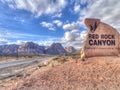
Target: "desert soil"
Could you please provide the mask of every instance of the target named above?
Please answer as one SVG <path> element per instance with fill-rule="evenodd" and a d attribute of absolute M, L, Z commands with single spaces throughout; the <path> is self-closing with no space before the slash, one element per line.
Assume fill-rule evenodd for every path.
<path fill-rule="evenodd" d="M 51 68 L 41 69 L 37 70 L 30 76 L 20 83 L 19 83 L 12 88 L 12 90 L 119 90 L 120 88 L 120 57 L 114 56 L 114 57 L 112 56 L 108 57 L 95 57 L 89 58 L 84 61 L 79 60 L 81 59 L 69 61 L 63 64 L 55 66 Z"/>

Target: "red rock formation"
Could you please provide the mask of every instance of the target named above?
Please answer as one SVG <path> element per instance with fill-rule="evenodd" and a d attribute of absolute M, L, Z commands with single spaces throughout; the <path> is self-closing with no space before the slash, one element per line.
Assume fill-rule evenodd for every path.
<path fill-rule="evenodd" d="M 33 55 L 44 54 L 44 48 L 40 47 L 38 44 L 31 42 L 26 42 L 26 43 L 20 46 L 19 46 L 18 50 L 18 54 L 21 55 L 30 55 L 28 54 Z"/>
<path fill-rule="evenodd" d="M 65 47 L 65 49 L 68 53 L 72 53 L 76 51 L 74 47 L 70 46 L 66 46 L 68 47 Z"/>

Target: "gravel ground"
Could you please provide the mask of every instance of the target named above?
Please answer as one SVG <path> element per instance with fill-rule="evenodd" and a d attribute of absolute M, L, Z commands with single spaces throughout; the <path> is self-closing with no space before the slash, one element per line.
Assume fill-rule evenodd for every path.
<path fill-rule="evenodd" d="M 30 77 L 26 79 L 21 83 L 17 84 L 18 85 L 11 90 L 119 90 L 120 88 L 120 57 L 114 57 L 110 56 L 112 57 L 95 57 L 89 58 L 84 61 L 78 60 L 69 61 L 61 65 L 55 66 L 49 69 L 48 68 L 42 71 L 42 69 L 40 69 L 33 73 Z"/>

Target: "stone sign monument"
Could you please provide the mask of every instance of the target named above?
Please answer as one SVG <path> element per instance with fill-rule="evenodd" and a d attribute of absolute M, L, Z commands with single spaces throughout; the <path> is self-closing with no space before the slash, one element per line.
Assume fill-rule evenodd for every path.
<path fill-rule="evenodd" d="M 88 29 L 87 35 L 83 45 L 83 47 L 81 51 L 81 58 L 91 57 L 96 56 L 111 56 L 118 55 L 119 51 L 118 48 L 119 50 L 119 34 L 117 30 L 111 26 L 100 21 L 100 19 L 96 19 L 86 18 L 84 22 Z"/>

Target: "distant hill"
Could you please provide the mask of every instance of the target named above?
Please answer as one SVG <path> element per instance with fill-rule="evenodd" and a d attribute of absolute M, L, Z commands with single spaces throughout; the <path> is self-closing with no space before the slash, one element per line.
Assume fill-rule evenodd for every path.
<path fill-rule="evenodd" d="M 26 42 L 26 43 L 18 47 L 18 54 L 22 55 L 27 54 L 32 54 L 30 55 L 35 54 L 44 54 L 44 47 L 38 45 L 38 44 L 31 42 Z"/>
<path fill-rule="evenodd" d="M 69 46 L 65 47 L 65 49 L 68 53 L 72 53 L 76 51 L 76 49 L 72 46 Z"/>
<path fill-rule="evenodd" d="M 17 48 L 18 50 L 19 45 L 12 44 L 10 45 L 1 45 L 0 48 L 0 54 L 16 54 L 17 52 Z"/>
<path fill-rule="evenodd" d="M 66 51 L 60 43 L 53 43 L 51 46 L 46 49 L 46 54 L 59 55 L 68 53 Z"/>
<path fill-rule="evenodd" d="M 22 45 L 17 45 L 13 44 L 9 45 L 0 45 L 0 54 L 3 55 L 14 55 L 12 54 L 17 55 L 35 55 L 44 54 L 57 55 L 66 54 L 67 52 L 66 51 L 60 43 L 54 43 L 50 46 L 49 47 L 47 46 L 39 46 L 38 44 L 31 42 L 27 42 Z"/>

